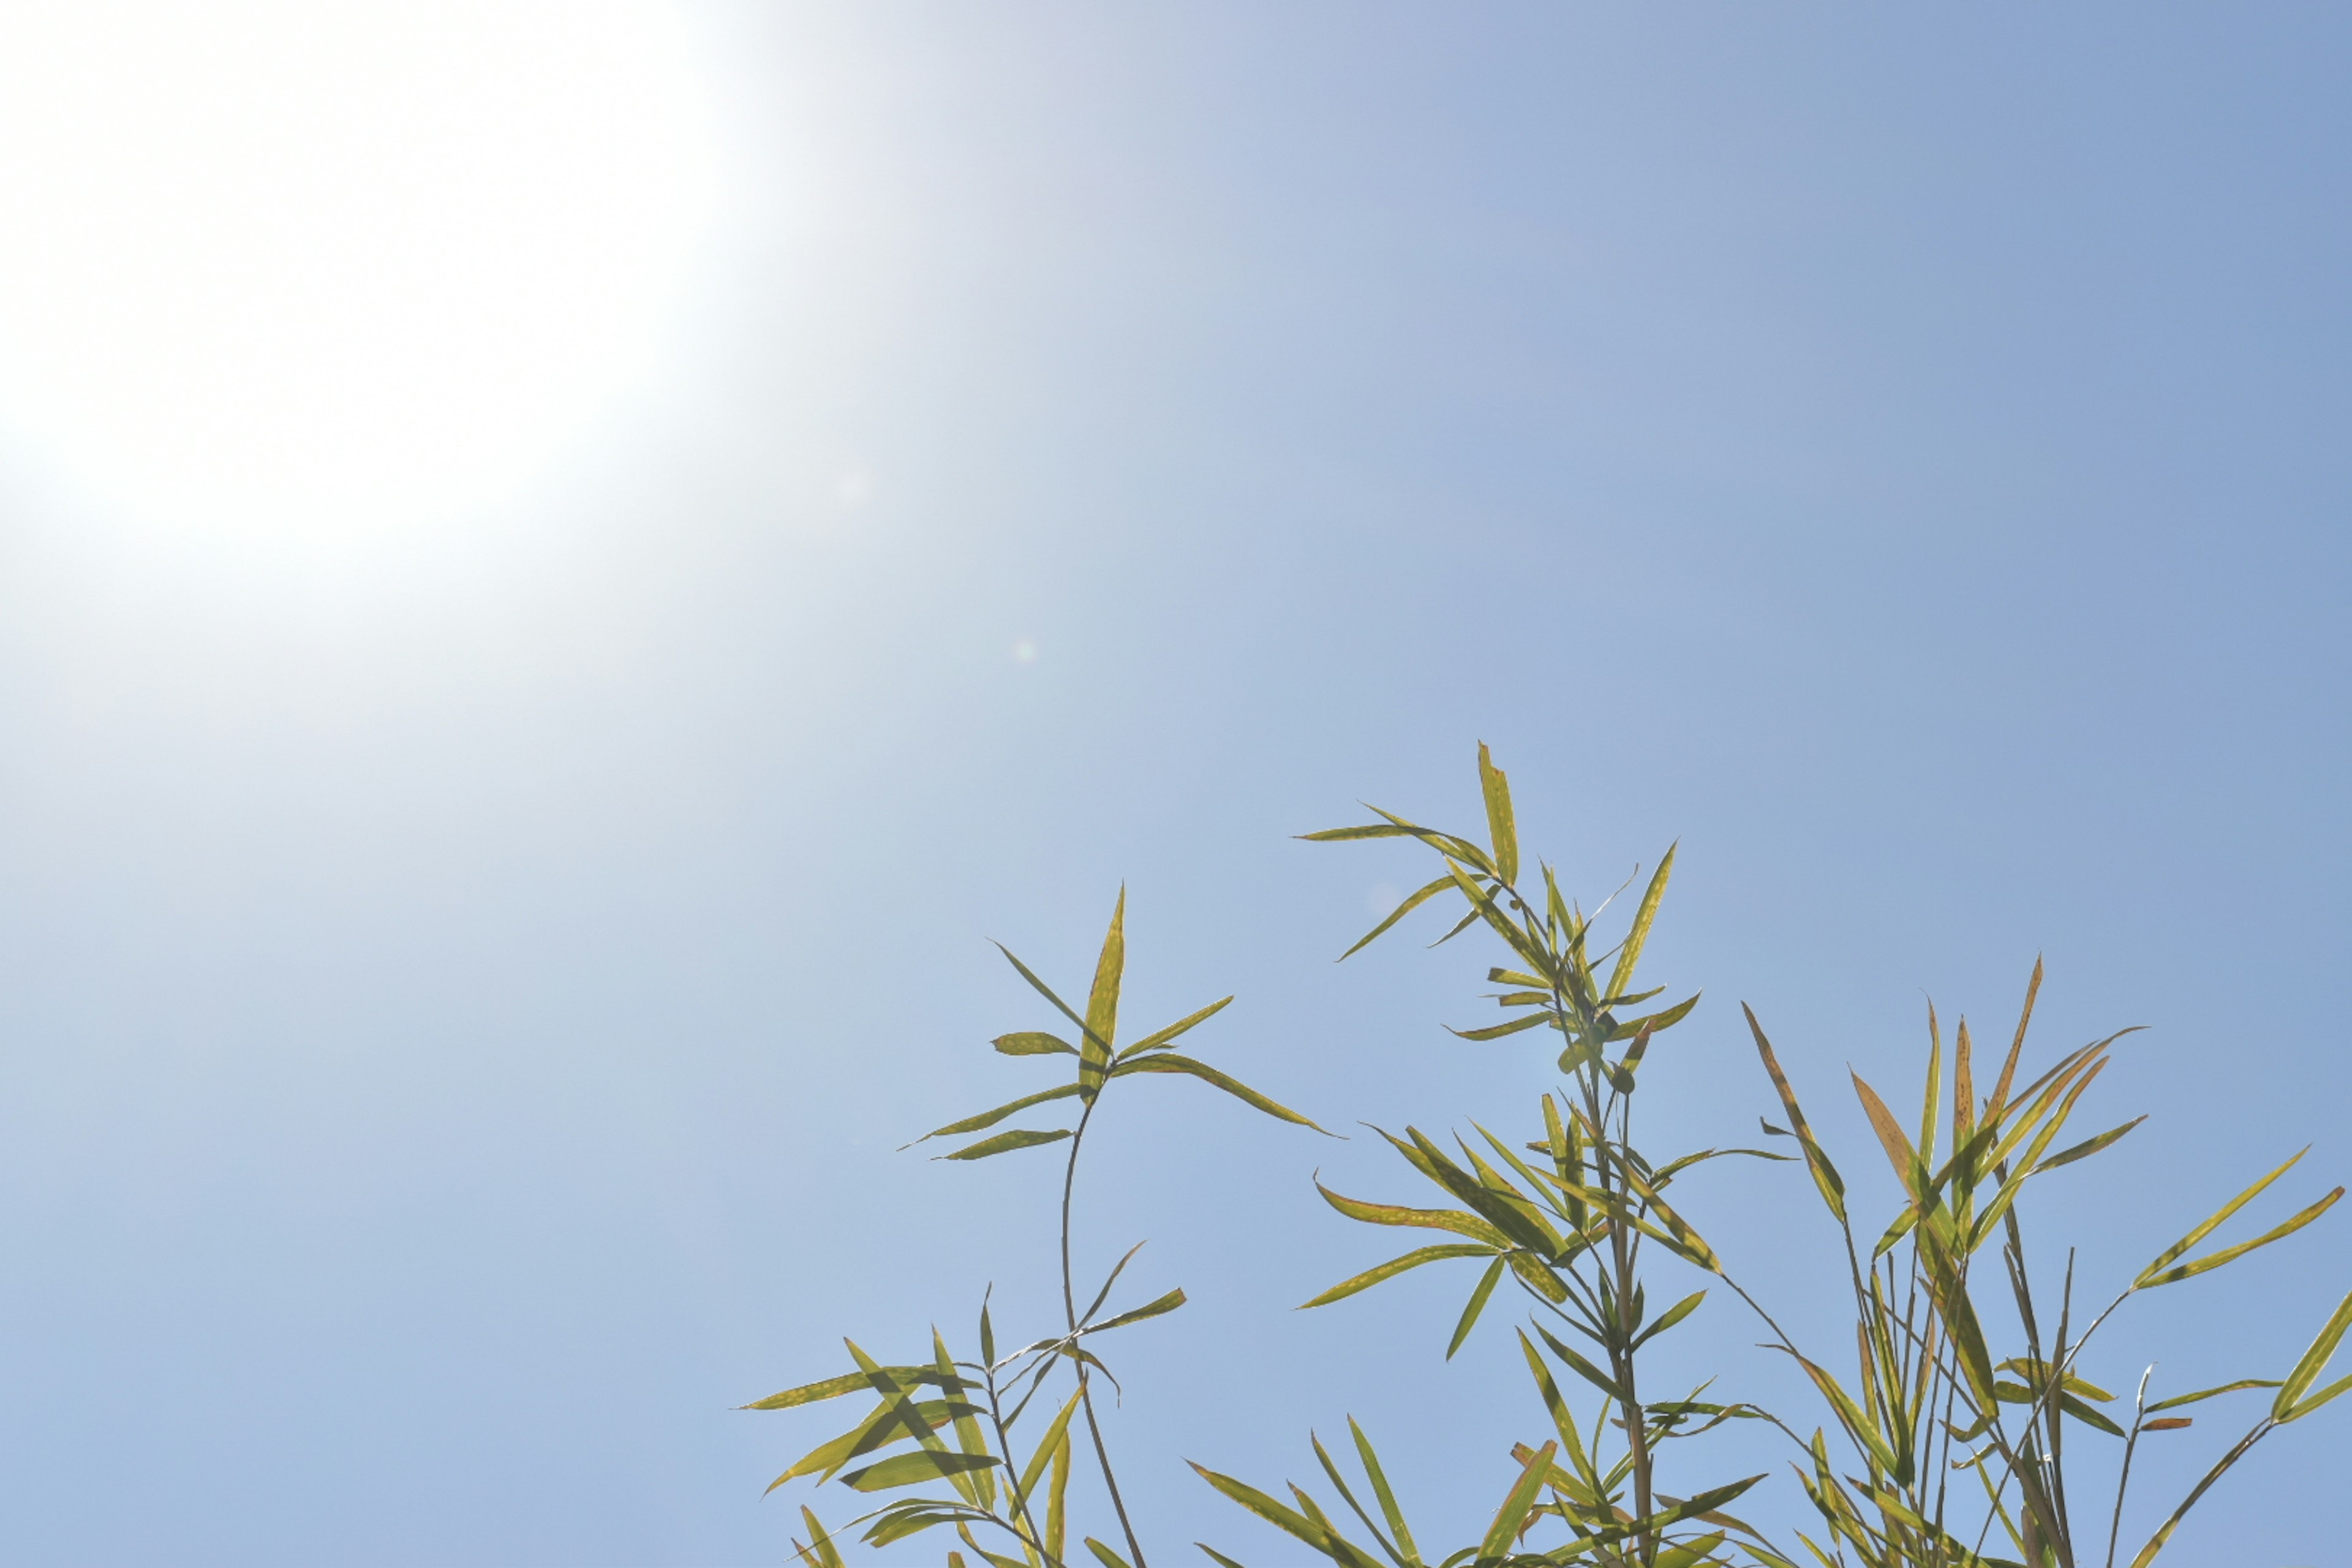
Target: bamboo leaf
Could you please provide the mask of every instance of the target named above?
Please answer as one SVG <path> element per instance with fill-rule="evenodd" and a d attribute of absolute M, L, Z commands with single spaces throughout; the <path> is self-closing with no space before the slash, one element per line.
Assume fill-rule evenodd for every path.
<path fill-rule="evenodd" d="M 1402 1555 L 1411 1562 L 1418 1563 L 1420 1554 L 1402 1511 L 1396 1501 L 1372 1445 L 1351 1415 L 1349 1423 L 1360 1458 L 1391 1531 Z"/>
<path fill-rule="evenodd" d="M 1703 1302 L 1707 1292 L 1702 1289 L 1679 1301 L 1658 1317 L 1633 1340 L 1633 1348 L 1636 1349 L 1652 1338 L 1669 1330 L 1685 1319 Z"/>
<path fill-rule="evenodd" d="M 1163 1047 L 1181 1036 L 1230 1005 L 1234 998 L 1228 995 L 1149 1036 L 1118 1053 L 1120 1059 L 1135 1057 Z"/>
<path fill-rule="evenodd" d="M 2183 1406 L 2219 1395 L 2255 1388 L 2276 1388 L 2282 1385 L 2279 1380 L 2246 1379 L 2169 1398 L 2146 1406 L 2148 1413 Z"/>
<path fill-rule="evenodd" d="M 1843 1182 L 1813 1135 L 1800 1105 L 1753 1011 L 1743 1003 L 1743 1009 L 1762 1060 L 1787 1112 L 1794 1135 L 1798 1138 L 1811 1173 L 1826 1205 L 1842 1224 L 1846 1220 Z"/>
<path fill-rule="evenodd" d="M 1118 1005 L 1125 961 L 1125 943 L 1123 928 L 1125 890 L 1123 886 L 1105 938 L 1087 1003 L 1085 1037 L 1082 1043 L 1079 1081 L 1083 1095 L 1089 1100 L 1098 1091 L 1115 1047 Z"/>
<path fill-rule="evenodd" d="M 1336 1137 L 1307 1118 L 1282 1105 L 1225 1074 L 1194 1059 L 1171 1051 L 1130 1058 L 1112 1068 L 1108 1076 L 1117 1077 L 1136 1073 L 1177 1073 L 1193 1077 L 1275 1118 Z"/>
<path fill-rule="evenodd" d="M 1081 1333 L 1097 1333 L 1140 1321 L 1172 1311 L 1185 1304 L 1187 1300 L 1183 1289 L 1173 1289 L 1142 1307 L 1118 1315 L 1103 1322 L 1082 1329 Z"/>
<path fill-rule="evenodd" d="M 1111 1548 L 1095 1538 L 1090 1536 L 1084 1539 L 1084 1543 L 1107 1568 L 1130 1568 L 1125 1560 Z"/>
<path fill-rule="evenodd" d="M 787 1408 L 825 1401 L 849 1394 L 873 1391 L 875 1384 L 866 1373 L 860 1371 L 801 1385 L 736 1408 L 761 1411 Z M 917 1366 L 889 1366 L 879 1369 L 899 1384 L 940 1381 L 933 1368 Z M 952 1394 L 971 1385 L 960 1375 L 951 1385 L 941 1384 L 944 1390 Z"/>
<path fill-rule="evenodd" d="M 1874 1089 L 1850 1068 L 1854 1089 L 1905 1192 L 1916 1194 L 1918 1184 L 1914 1173 L 1920 1161 L 1910 1140 Z"/>
<path fill-rule="evenodd" d="M 2308 1150 L 2307 1146 L 2237 1195 L 2155 1259 L 2134 1282 L 2135 1289 L 2149 1288 L 2156 1284 L 2168 1282 L 2166 1277 L 2175 1262 L 2296 1163 Z M 2341 1194 L 2341 1188 L 2315 1208 L 2323 1207 Z M 2187 1278 L 2188 1273 L 2172 1271 L 2168 1279 Z M 2266 1240 L 2286 1233 L 2283 1230 L 2263 1239 Z M 2315 1218 L 2315 1212 L 2307 1209 L 2305 1214 Z M 2302 1219 L 2289 1224 L 2308 1223 Z"/>
<path fill-rule="evenodd" d="M 1431 1246 L 1394 1258 L 1331 1287 L 1302 1305 L 1299 1310 L 1336 1302 L 1408 1270 L 1433 1261 L 1461 1258 L 1490 1256 L 1494 1250 L 1492 1247 L 1464 1243 Z"/>
<path fill-rule="evenodd" d="M 937 1158 L 958 1161 L 977 1160 L 1016 1150 L 1053 1143 L 1073 1136 L 1069 1130 L 1049 1131 L 1014 1130 Z"/>
<path fill-rule="evenodd" d="M 2304 1402 L 2305 1394 L 2327 1365 L 2352 1324 L 2352 1295 L 2348 1293 L 2284 1382 L 2272 1405 L 2273 1418 L 2283 1422 L 2294 1420 L 2342 1391 L 2345 1384 L 2339 1383 L 2316 1400 Z"/>
<path fill-rule="evenodd" d="M 2042 1161 L 2034 1169 L 2036 1174 L 2060 1167 L 2096 1153 L 2122 1139 L 2147 1118 L 2143 1115 Z"/>
<path fill-rule="evenodd" d="M 1606 1005 L 1616 1005 L 1627 1000 L 1623 994 L 1632 981 L 1668 882 L 1679 844 L 1675 844 L 1663 857 L 1643 894 L 1627 934 L 1622 942 L 1607 987 Z"/>
<path fill-rule="evenodd" d="M 807 1546 L 802 1547 L 796 1541 L 796 1556 L 811 1568 L 845 1568 L 842 1557 L 830 1534 L 826 1531 L 810 1508 L 803 1506 L 800 1511 L 804 1523 L 811 1533 L 811 1540 Z"/>
<path fill-rule="evenodd" d="M 870 1492 L 940 1479 L 995 1466 L 1001 1462 L 992 1456 L 920 1448 L 840 1476 L 837 1479 L 857 1490 Z"/>
<path fill-rule="evenodd" d="M 1612 1377 L 1538 1324 L 1536 1330 L 1547 1345 L 1567 1366 L 1621 1405 L 1630 1405 L 1632 1402 Z M 1601 1442 L 1601 1434 L 1596 1433 L 1595 1443 Z"/>
<path fill-rule="evenodd" d="M 1017 1496 L 1023 1500 L 1031 1496 L 1055 1452 L 1063 1447 L 1072 1415 L 1078 1407 L 1082 1397 L 1081 1392 L 1074 1391 L 1045 1430 L 1021 1476 Z"/>
<path fill-rule="evenodd" d="M 1457 1234 L 1500 1252 L 1515 1244 L 1491 1223 L 1475 1215 L 1457 1211 L 1429 1210 L 1373 1204 L 1344 1196 L 1322 1185 L 1318 1178 L 1316 1184 L 1327 1203 L 1342 1214 L 1361 1222 L 1391 1226 L 1406 1226 L 1443 1230 Z"/>
<path fill-rule="evenodd" d="M 1488 747 L 1482 742 L 1479 747 L 1479 771 L 1482 795 L 1486 813 L 1495 866 L 1502 882 L 1516 883 L 1518 868 L 1518 847 L 1516 834 L 1515 819 L 1506 773 L 1493 765 Z"/>
<path fill-rule="evenodd" d="M 1448 1027 L 1448 1032 L 1465 1040 L 1481 1042 L 1500 1038 L 1550 1023 L 1553 1019 L 1549 1012 L 1536 1012 L 1500 1025 L 1465 1031 Z"/>
<path fill-rule="evenodd" d="M 1466 1303 L 1456 1325 L 1445 1353 L 1449 1361 L 1466 1341 L 1499 1279 L 1505 1266 L 1505 1258 L 1497 1256 L 1485 1271 Z"/>
<path fill-rule="evenodd" d="M 1021 1098 L 985 1112 L 953 1122 L 933 1131 L 902 1148 L 911 1148 L 917 1143 L 935 1138 L 959 1135 L 982 1130 L 1020 1111 L 1036 1105 L 1076 1095 L 1079 1091 L 1077 1084 L 1067 1083 Z"/>
<path fill-rule="evenodd" d="M 1049 1054 L 1077 1054 L 1076 1048 L 1059 1037 L 1049 1033 L 1032 1031 L 1008 1033 L 996 1038 L 991 1043 L 998 1052 L 1010 1056 L 1025 1056 Z"/>
<path fill-rule="evenodd" d="M 1527 1461 L 1520 1475 L 1499 1507 L 1481 1545 L 1480 1559 L 1500 1559 L 1507 1555 L 1512 1543 L 1528 1522 L 1559 1447 L 1557 1442 L 1548 1442 Z"/>

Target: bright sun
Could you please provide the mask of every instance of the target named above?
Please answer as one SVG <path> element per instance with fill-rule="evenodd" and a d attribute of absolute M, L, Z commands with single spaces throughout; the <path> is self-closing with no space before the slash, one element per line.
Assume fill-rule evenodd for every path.
<path fill-rule="evenodd" d="M 670 18 L 648 0 L 56 0 L 14 7 L 0 65 L 0 416 L 36 436 L 87 489 L 149 517 L 272 526 L 380 521 L 448 512 L 509 490 L 643 365 L 709 191 L 710 163 L 698 92 Z"/>

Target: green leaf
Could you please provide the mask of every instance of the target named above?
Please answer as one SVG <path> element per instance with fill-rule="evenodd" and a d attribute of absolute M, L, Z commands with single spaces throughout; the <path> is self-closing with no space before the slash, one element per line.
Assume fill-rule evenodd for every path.
<path fill-rule="evenodd" d="M 1018 1494 L 1023 1500 L 1032 1495 L 1038 1481 L 1055 1451 L 1063 1442 L 1074 1412 L 1078 1408 L 1083 1392 L 1074 1391 L 1043 1435 L 1020 1479 Z"/>
<path fill-rule="evenodd" d="M 2096 1153 L 2118 1141 L 2147 1119 L 2143 1115 L 2042 1161 L 2035 1168 L 2035 1173 L 2050 1171 Z"/>
<path fill-rule="evenodd" d="M 1135 1057 L 1160 1048 L 1229 1005 L 1234 997 L 1228 995 L 1149 1036 L 1118 1053 L 1120 1059 Z"/>
<path fill-rule="evenodd" d="M 1069 1130 L 1045 1131 L 1016 1129 L 938 1158 L 959 1161 L 976 1160 L 1012 1151 L 1055 1142 L 1073 1136 Z"/>
<path fill-rule="evenodd" d="M 2315 1400 L 2304 1401 L 2304 1394 L 2327 1365 L 2352 1324 L 2352 1295 L 2347 1296 L 2282 1384 L 2272 1407 L 2273 1419 L 2283 1422 L 2295 1419 L 2341 1393 L 2346 1384 L 2338 1383 Z"/>
<path fill-rule="evenodd" d="M 1817 1186 L 1826 1205 L 1842 1224 L 1845 1222 L 1844 1184 L 1811 1131 L 1800 1105 L 1754 1013 L 1743 1004 L 1743 1010 L 1765 1067 L 1782 1102 Z"/>
<path fill-rule="evenodd" d="M 1555 1355 L 1578 1374 L 1621 1405 L 1630 1405 L 1631 1402 L 1623 1390 L 1612 1376 L 1538 1324 L 1536 1331 Z M 1600 1443 L 1601 1435 L 1596 1433 L 1595 1443 Z"/>
<path fill-rule="evenodd" d="M 2145 1410 L 2151 1415 L 2163 1410 L 2182 1406 L 2222 1394 L 2255 1388 L 2276 1388 L 2282 1385 L 2279 1380 L 2246 1379 L 2173 1397 L 2147 1405 Z"/>
<path fill-rule="evenodd" d="M 1079 1087 L 1073 1083 L 1061 1085 L 1021 1098 L 982 1113 L 956 1121 L 931 1131 L 916 1140 L 916 1143 L 935 1138 L 959 1135 L 984 1129 L 1009 1116 L 1036 1105 L 1076 1095 Z"/>
<path fill-rule="evenodd" d="M 1225 1074 L 1194 1059 L 1171 1051 L 1149 1056 L 1131 1057 L 1112 1068 L 1108 1076 L 1117 1077 L 1135 1073 L 1177 1073 L 1193 1077 L 1240 1100 L 1255 1109 L 1277 1119 L 1330 1135 L 1311 1120 L 1282 1105 Z"/>
<path fill-rule="evenodd" d="M 1506 773 L 1493 765 L 1487 745 L 1479 743 L 1479 771 L 1482 795 L 1485 804 L 1495 865 L 1500 879 L 1507 883 L 1517 882 L 1518 865 L 1518 851 L 1513 809 Z"/>
<path fill-rule="evenodd" d="M 1318 1178 L 1315 1184 L 1328 1204 L 1345 1215 L 1370 1224 L 1436 1229 L 1461 1235 L 1499 1251 L 1511 1247 L 1515 1244 L 1490 1222 L 1473 1215 L 1457 1211 L 1416 1209 L 1396 1205 L 1378 1205 L 1345 1196 L 1321 1185 Z"/>
<path fill-rule="evenodd" d="M 997 1037 L 991 1043 L 998 1052 L 1010 1056 L 1026 1056 L 1048 1054 L 1077 1054 L 1076 1049 L 1059 1037 L 1049 1033 L 1029 1031 L 1011 1033 Z"/>
<path fill-rule="evenodd" d="M 857 1490 L 870 1492 L 936 1479 L 995 1466 L 1001 1462 L 994 1457 L 925 1448 L 908 1453 L 842 1475 L 837 1479 Z"/>
<path fill-rule="evenodd" d="M 1347 1568 L 1381 1568 L 1378 1561 L 1303 1514 L 1240 1481 L 1189 1461 L 1195 1471 L 1228 1499 Z"/>
<path fill-rule="evenodd" d="M 2299 1161 L 2308 1147 L 2250 1186 L 2154 1260 L 2134 1282 L 2134 1289 L 2146 1289 L 2183 1279 L 2221 1265 L 2305 1226 L 2343 1196 L 2344 1188 L 2339 1186 L 2309 1207 L 2259 1237 L 2189 1263 L 2173 1265 L 2181 1257 Z"/>
<path fill-rule="evenodd" d="M 1087 1028 L 1086 1021 L 1073 1009 L 1021 960 L 1000 942 L 993 943 L 1026 982 L 1082 1031 Z"/>
<path fill-rule="evenodd" d="M 1087 1326 L 1079 1331 L 1087 1333 L 1097 1333 L 1161 1315 L 1174 1310 L 1185 1304 L 1187 1299 L 1181 1288 L 1170 1291 L 1144 1306 L 1116 1316 L 1103 1322 Z"/>
<path fill-rule="evenodd" d="M 1454 1330 L 1445 1353 L 1449 1361 L 1466 1341 L 1499 1279 L 1505 1266 L 1505 1258 L 1497 1256 L 1484 1272 L 1467 1302 Z"/>
<path fill-rule="evenodd" d="M 781 1409 L 833 1399 L 848 1394 L 873 1391 L 874 1384 L 862 1370 L 785 1390 L 736 1409 L 761 1411 Z M 931 1368 L 912 1366 L 890 1366 L 882 1370 L 899 1383 L 938 1381 Z M 964 1380 L 959 1379 L 952 1392 L 968 1385 Z"/>
<path fill-rule="evenodd" d="M 1492 1247 L 1464 1243 L 1430 1246 L 1385 1262 L 1330 1288 L 1303 1304 L 1299 1310 L 1333 1303 L 1423 1264 L 1444 1259 L 1490 1256 L 1494 1250 Z"/>
<path fill-rule="evenodd" d="M 1621 944 L 1618 958 L 1609 983 L 1606 1005 L 1616 1005 L 1625 1000 L 1623 994 L 1631 982 L 1667 885 L 1678 847 L 1676 843 L 1663 857 L 1643 894 L 1628 933 Z"/>
<path fill-rule="evenodd" d="M 1202 1542 L 1195 1542 L 1194 1545 L 1222 1568 L 1244 1568 L 1240 1563 Z"/>
<path fill-rule="evenodd" d="M 1098 1091 L 1114 1050 L 1125 957 L 1123 924 L 1125 892 L 1123 885 L 1104 942 L 1088 999 L 1079 1079 L 1084 1097 L 1089 1100 Z"/>
<path fill-rule="evenodd" d="M 1361 1463 L 1392 1535 L 1402 1555 L 1410 1561 L 1418 1562 L 1418 1550 L 1381 1467 L 1372 1444 L 1351 1415 L 1349 1425 Z"/>
<path fill-rule="evenodd" d="M 1559 1447 L 1557 1441 L 1549 1441 L 1526 1462 L 1521 1474 L 1499 1507 L 1480 1548 L 1480 1559 L 1500 1559 L 1507 1555 L 1512 1543 L 1528 1523 Z"/>
<path fill-rule="evenodd" d="M 1451 890 L 1454 885 L 1451 875 L 1436 879 L 1404 898 L 1384 919 L 1341 954 L 1339 962 L 1343 962 L 1387 932 L 1413 910 L 1440 892 Z"/>
<path fill-rule="evenodd" d="M 1107 1568 L 1129 1568 L 1129 1564 L 1112 1549 L 1094 1537 L 1085 1537 L 1084 1543 Z"/>
<path fill-rule="evenodd" d="M 1649 1340 L 1667 1331 L 1685 1319 L 1703 1302 L 1707 1291 L 1702 1289 L 1675 1304 L 1640 1332 L 1633 1342 L 1633 1348 L 1637 1349 Z"/>
<path fill-rule="evenodd" d="M 1500 1038 L 1550 1023 L 1553 1016 L 1548 1012 L 1536 1012 L 1500 1025 L 1465 1031 L 1448 1027 L 1448 1032 L 1465 1040 L 1481 1042 Z"/>
<path fill-rule="evenodd" d="M 826 1531 L 810 1508 L 803 1506 L 801 1510 L 802 1518 L 811 1535 L 810 1542 L 804 1548 L 795 1542 L 795 1556 L 810 1568 L 845 1568 L 842 1557 L 830 1534 Z"/>

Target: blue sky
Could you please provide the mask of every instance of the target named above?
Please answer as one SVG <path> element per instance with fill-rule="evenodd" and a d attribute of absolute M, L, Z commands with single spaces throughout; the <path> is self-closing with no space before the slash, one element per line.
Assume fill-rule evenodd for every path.
<path fill-rule="evenodd" d="M 2346 944 L 2347 263 L 2347 22 L 2325 7 L 794 6 L 683 7 L 719 171 L 654 360 L 519 491 L 429 521 L 273 532 L 161 527 L 80 496 L 25 432 L 0 444 L 0 1434 L 8 1556 L 43 1562 L 705 1563 L 778 1562 L 793 1510 L 759 1489 L 825 1431 L 729 1406 L 835 1369 L 843 1333 L 877 1350 L 967 1327 L 981 1290 L 1043 1313 L 1051 1180 L 1044 1163 L 941 1167 L 896 1145 L 1034 1082 L 983 1041 L 1045 1021 L 988 939 L 1078 987 L 1119 886 L 1129 889 L 1132 1018 L 1238 994 L 1202 1052 L 1332 1126 L 1524 1120 L 1547 1075 L 1541 1052 L 1463 1046 L 1486 955 L 1388 945 L 1334 967 L 1411 855 L 1293 842 L 1374 802 L 1448 825 L 1476 821 L 1475 744 L 1511 770 L 1524 836 L 1591 899 L 1682 844 L 1651 967 L 1706 999 L 1655 1059 L 1661 1144 L 1743 1137 L 1770 1103 L 1737 1008 L 1754 1005 L 1857 1184 L 1874 1161 L 1843 1073 L 1912 1092 L 1927 1000 L 2004 1033 L 2039 952 L 2045 1050 L 2143 1023 L 2084 1115 L 2152 1120 L 2113 1154 L 2050 1181 L 2039 1229 L 2113 1281 L 2295 1147 L 2297 1205 L 2352 1170 L 2334 981 Z M 1373 1196 L 1409 1191 L 1368 1138 L 1330 1145 L 1171 1082 L 1108 1142 L 1080 1216 L 1092 1257 L 1152 1238 L 1137 1268 L 1195 1305 L 1131 1338 L 1117 1426 L 1148 1539 L 1282 1560 L 1181 1458 L 1269 1482 L 1311 1469 L 1306 1435 L 1355 1412 L 1392 1449 L 1417 1512 L 1466 1530 L 1539 1414 L 1502 1335 L 1441 1358 L 1461 1281 L 1427 1278 L 1313 1315 L 1289 1306 L 1384 1254 L 1313 1197 L 1311 1171 Z M 2149 1304 L 2093 1369 L 2106 1383 L 2277 1374 L 2352 1282 L 2338 1223 Z M 2336 1409 L 2277 1436 L 2177 1539 L 2182 1562 L 2320 1563 L 2347 1417 Z M 1800 1321 L 1817 1218 L 1799 1172 L 1696 1178 L 1685 1210 Z M 1800 1403 L 1727 1308 L 1710 1304 L 1689 1342 L 1740 1390 Z M 2160 1453 L 2145 1501 L 2194 1472 Z"/>

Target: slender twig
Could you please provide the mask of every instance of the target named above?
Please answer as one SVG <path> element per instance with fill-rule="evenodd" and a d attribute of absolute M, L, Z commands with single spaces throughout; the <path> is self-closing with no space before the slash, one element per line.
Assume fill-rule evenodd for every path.
<path fill-rule="evenodd" d="M 1081 1145 L 1102 1088 L 1098 1084 L 1096 1096 L 1087 1100 L 1071 1140 L 1061 1205 L 1060 1258 L 1066 1321 L 1074 1361 L 1084 1353 L 1075 1342 L 1078 1330 L 1071 1260 L 1071 1212 L 1076 1171 Z M 1146 1568 L 1143 1553 L 1122 1500 L 1091 1397 L 1089 1373 L 1083 1360 L 1076 1360 L 1076 1375 L 1079 1396 L 1100 1470 L 1130 1552 L 1131 1568 Z"/>

